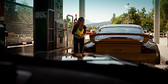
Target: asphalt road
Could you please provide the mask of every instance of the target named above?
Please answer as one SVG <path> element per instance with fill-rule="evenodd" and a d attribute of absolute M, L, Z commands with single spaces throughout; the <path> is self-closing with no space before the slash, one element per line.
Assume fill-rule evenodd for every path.
<path fill-rule="evenodd" d="M 159 44 L 157 44 L 159 48 L 161 56 L 161 64 L 166 64 L 166 61 L 168 61 L 168 49 L 167 42 L 168 44 L 167 40 L 168 42 L 167 38 L 160 38 Z"/>

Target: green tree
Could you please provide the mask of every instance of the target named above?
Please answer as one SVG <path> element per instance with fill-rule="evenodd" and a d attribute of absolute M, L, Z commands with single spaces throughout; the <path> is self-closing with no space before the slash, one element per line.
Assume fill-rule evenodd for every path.
<path fill-rule="evenodd" d="M 29 23 L 33 23 L 33 19 L 32 16 L 33 18 L 33 13 L 32 9 L 25 7 L 17 7 L 18 12 L 16 13 L 18 13 L 18 17 L 21 23 L 22 22 Z"/>
<path fill-rule="evenodd" d="M 70 20 L 72 19 L 68 18 L 68 22 L 70 22 Z M 67 19 L 64 19 L 64 22 L 67 22 Z"/>
<path fill-rule="evenodd" d="M 146 28 L 150 30 L 151 31 L 152 31 L 154 23 L 153 17 L 154 13 L 154 11 L 151 12 L 147 14 L 146 14 L 145 18 L 143 18 L 141 25 L 143 28 Z"/>
<path fill-rule="evenodd" d="M 145 14 L 146 10 L 145 8 L 142 8 L 140 13 L 142 18 L 145 18 Z"/>
<path fill-rule="evenodd" d="M 68 18 L 68 28 L 71 29 L 72 29 L 72 23 L 70 18 Z M 65 20 L 63 21 L 67 23 L 67 19 L 63 19 Z"/>
<path fill-rule="evenodd" d="M 122 16 L 118 16 L 120 17 L 117 17 L 115 21 L 114 20 L 113 24 L 122 24 Z"/>
<path fill-rule="evenodd" d="M 116 16 L 114 12 L 113 15 L 113 16 L 111 20 L 111 24 L 113 24 L 116 19 Z"/>
<path fill-rule="evenodd" d="M 137 11 L 135 7 L 131 7 L 129 10 L 129 23 L 134 24 L 140 25 L 141 24 L 140 15 L 139 13 L 136 13 Z"/>
<path fill-rule="evenodd" d="M 98 27 L 97 28 L 96 30 L 99 30 L 100 26 Z"/>
<path fill-rule="evenodd" d="M 87 29 L 92 29 L 92 27 L 90 26 L 88 26 Z"/>
<path fill-rule="evenodd" d="M 122 23 L 124 24 L 127 24 L 128 20 L 128 13 L 123 13 L 122 16 L 122 21 L 123 19 Z"/>
<path fill-rule="evenodd" d="M 168 7 L 167 9 L 168 4 L 168 0 L 161 0 L 160 3 L 160 28 L 162 32 L 166 32 L 168 30 L 167 26 L 168 20 L 168 15 L 167 17 L 168 13 Z"/>
<path fill-rule="evenodd" d="M 165 26 L 165 30 L 162 32 L 164 32 L 168 31 L 168 21 Z"/>
<path fill-rule="evenodd" d="M 110 24 L 127 24 L 128 20 L 128 14 L 129 16 L 129 23 L 131 24 L 135 24 L 140 25 L 144 28 L 149 28 L 147 29 L 152 30 L 153 29 L 153 25 L 154 21 L 153 22 L 154 9 L 151 10 L 153 11 L 146 14 L 146 10 L 147 9 L 143 8 L 139 11 L 139 9 L 135 10 L 137 9 L 135 7 L 131 7 L 129 10 L 129 15 L 128 13 L 124 13 L 118 17 L 115 17 L 115 20 L 114 18 L 113 20 L 114 17 L 112 17 L 111 21 L 112 20 L 114 21 Z"/>
<path fill-rule="evenodd" d="M 91 29 L 96 30 L 97 28 L 95 26 Z"/>
<path fill-rule="evenodd" d="M 141 11 L 137 12 L 140 14 L 141 18 L 140 17 L 141 21 L 141 26 L 146 26 L 147 23 L 149 18 L 146 18 L 147 15 L 145 14 L 146 10 L 145 8 L 142 8 Z"/>
<path fill-rule="evenodd" d="M 126 22 L 128 14 L 126 13 L 124 13 L 118 17 L 114 17 L 116 18 L 112 20 L 114 21 L 110 24 L 126 24 L 128 22 Z"/>

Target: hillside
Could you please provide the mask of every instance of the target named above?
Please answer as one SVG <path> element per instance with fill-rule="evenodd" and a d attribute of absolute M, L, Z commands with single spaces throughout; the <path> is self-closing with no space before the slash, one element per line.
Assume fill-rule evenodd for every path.
<path fill-rule="evenodd" d="M 89 26 L 94 27 L 98 27 L 103 25 L 110 24 L 112 22 L 110 21 L 106 21 L 104 22 L 96 23 L 86 24 L 87 28 Z"/>

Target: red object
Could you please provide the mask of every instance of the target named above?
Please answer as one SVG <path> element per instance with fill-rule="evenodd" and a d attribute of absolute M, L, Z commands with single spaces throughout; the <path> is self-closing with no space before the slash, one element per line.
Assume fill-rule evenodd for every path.
<path fill-rule="evenodd" d="M 24 45 L 27 45 L 27 43 L 25 42 L 21 43 Z"/>
<path fill-rule="evenodd" d="M 75 20 L 75 24 L 77 21 L 78 20 Z"/>
<path fill-rule="evenodd" d="M 75 18 L 77 19 L 77 14 L 75 14 Z"/>
<path fill-rule="evenodd" d="M 0 0 L 0 23 L 3 24 L 4 22 L 4 0 Z"/>
<path fill-rule="evenodd" d="M 92 30 L 86 30 L 86 34 L 96 34 L 96 32 Z"/>

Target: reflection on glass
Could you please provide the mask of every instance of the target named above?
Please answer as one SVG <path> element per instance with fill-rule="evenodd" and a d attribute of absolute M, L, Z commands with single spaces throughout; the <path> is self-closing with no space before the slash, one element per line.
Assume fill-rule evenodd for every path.
<path fill-rule="evenodd" d="M 28 7 L 28 6 L 15 3 L 15 1 L 18 2 L 15 0 L 9 0 L 5 2 L 5 20 L 6 28 L 8 32 L 8 37 L 6 39 L 6 44 L 7 46 L 20 45 L 24 42 L 31 43 L 33 42 L 33 9 L 32 7 Z M 20 47 L 19 49 L 18 47 L 18 50 L 11 51 L 9 52 L 13 52 L 15 51 L 17 53 L 23 53 L 22 50 L 24 50 Z M 30 46 L 32 50 L 29 50 L 29 52 L 32 52 L 33 48 L 32 44 L 31 46 Z M 25 49 L 26 51 L 28 47 L 26 47 Z M 27 1 L 29 0 L 25 0 Z"/>
<path fill-rule="evenodd" d="M 22 4 L 30 6 L 33 6 L 33 1 L 35 0 L 15 0 L 16 2 Z"/>

